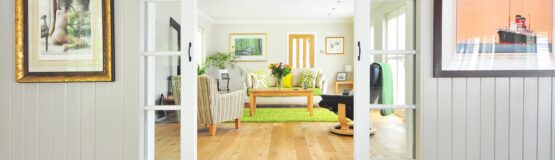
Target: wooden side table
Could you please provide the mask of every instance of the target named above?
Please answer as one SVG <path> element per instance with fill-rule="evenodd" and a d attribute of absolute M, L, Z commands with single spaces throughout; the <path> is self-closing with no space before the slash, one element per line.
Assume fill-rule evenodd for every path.
<path fill-rule="evenodd" d="M 354 87 L 354 81 L 350 80 L 346 81 L 336 81 L 334 87 L 335 85 L 334 89 L 334 93 L 337 95 L 343 94 L 341 93 L 343 92 L 339 89 L 351 89 L 351 91 Z"/>

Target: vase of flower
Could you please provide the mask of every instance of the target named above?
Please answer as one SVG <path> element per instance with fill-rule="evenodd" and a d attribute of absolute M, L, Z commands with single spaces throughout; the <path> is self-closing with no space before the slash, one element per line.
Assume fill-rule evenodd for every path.
<path fill-rule="evenodd" d="M 274 63 L 276 64 L 271 64 L 267 67 L 271 70 L 271 75 L 275 77 L 276 79 L 276 86 L 277 88 L 282 89 L 283 87 L 283 78 L 289 74 L 290 74 L 292 70 L 291 66 L 283 63 Z"/>
<path fill-rule="evenodd" d="M 277 76 L 277 80 L 276 84 L 277 82 L 276 86 L 280 89 L 284 88 L 283 87 L 282 83 L 283 85 L 283 78 L 284 77 L 280 76 L 278 78 Z"/>

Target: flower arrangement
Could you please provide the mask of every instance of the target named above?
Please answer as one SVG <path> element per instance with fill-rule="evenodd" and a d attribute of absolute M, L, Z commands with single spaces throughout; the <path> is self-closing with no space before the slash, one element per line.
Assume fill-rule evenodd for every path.
<path fill-rule="evenodd" d="M 283 77 L 284 77 L 291 73 L 292 69 L 290 65 L 286 64 L 280 62 L 280 63 L 271 64 L 267 67 L 271 70 L 271 75 L 277 78 L 277 86 L 278 88 L 282 88 L 282 83 Z"/>

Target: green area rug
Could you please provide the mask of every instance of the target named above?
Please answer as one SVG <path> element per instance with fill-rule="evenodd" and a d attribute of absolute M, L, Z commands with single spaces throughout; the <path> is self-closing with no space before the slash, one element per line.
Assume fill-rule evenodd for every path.
<path fill-rule="evenodd" d="M 332 112 L 327 109 L 321 108 L 314 108 L 314 115 L 310 116 L 306 108 L 257 108 L 255 113 L 254 113 L 253 117 L 249 117 L 249 109 L 245 108 L 243 111 L 243 116 L 240 122 L 253 123 L 280 122 L 338 122 L 338 118 L 336 114 Z"/>

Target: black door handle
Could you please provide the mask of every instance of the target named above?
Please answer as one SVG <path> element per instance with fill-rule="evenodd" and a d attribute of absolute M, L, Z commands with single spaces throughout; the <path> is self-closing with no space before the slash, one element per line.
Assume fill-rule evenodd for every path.
<path fill-rule="evenodd" d="M 189 43 L 188 50 L 189 62 L 191 62 L 192 61 L 191 52 L 192 43 L 190 41 Z"/>
<path fill-rule="evenodd" d="M 358 57 L 358 61 L 360 61 L 361 51 L 360 41 L 359 40 L 357 45 L 358 47 L 358 53 L 359 51 Z"/>

